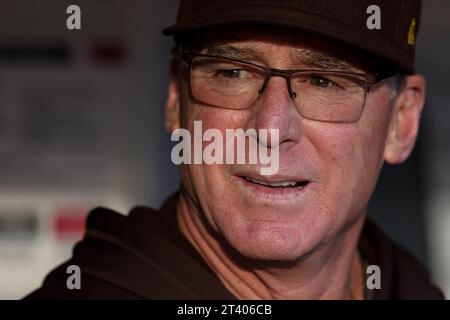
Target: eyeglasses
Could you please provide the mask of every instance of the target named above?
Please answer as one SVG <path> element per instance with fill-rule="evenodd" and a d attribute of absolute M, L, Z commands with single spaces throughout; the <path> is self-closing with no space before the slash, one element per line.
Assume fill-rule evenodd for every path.
<path fill-rule="evenodd" d="M 240 110 L 250 108 L 265 91 L 269 82 L 272 77 L 281 77 L 285 79 L 289 95 L 293 100 L 297 109 L 302 116 L 311 120 L 342 123 L 358 121 L 362 114 L 365 104 L 367 93 L 373 85 L 395 74 L 394 72 L 388 72 L 377 74 L 356 73 L 344 71 L 316 70 L 312 69 L 304 70 L 282 70 L 258 65 L 231 58 L 202 54 L 194 54 L 182 50 L 182 59 L 188 63 L 188 71 L 190 92 L 191 96 L 195 101 L 204 105 L 221 108 Z"/>

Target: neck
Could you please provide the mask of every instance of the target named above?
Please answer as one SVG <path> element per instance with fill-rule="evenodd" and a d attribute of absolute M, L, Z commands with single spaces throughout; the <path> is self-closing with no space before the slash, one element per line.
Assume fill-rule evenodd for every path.
<path fill-rule="evenodd" d="M 248 259 L 237 253 L 231 248 L 213 231 L 208 228 L 197 206 L 182 191 L 179 198 L 177 206 L 177 219 L 180 230 L 208 264 L 228 290 L 239 299 L 364 299 L 364 285 L 362 264 L 357 248 L 359 236 L 364 220 L 364 214 L 335 239 L 315 249 L 307 255 L 292 262 L 278 262 L 256 261 Z"/>

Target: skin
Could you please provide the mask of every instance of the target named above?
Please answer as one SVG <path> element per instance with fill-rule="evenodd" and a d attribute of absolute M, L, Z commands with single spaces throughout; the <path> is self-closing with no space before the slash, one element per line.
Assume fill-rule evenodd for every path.
<path fill-rule="evenodd" d="M 166 127 L 170 132 L 181 127 L 193 131 L 193 121 L 203 121 L 203 130 L 217 127 L 225 136 L 225 129 L 279 129 L 279 146 L 267 144 L 268 148 L 279 147 L 280 169 L 276 176 L 260 177 L 258 165 L 181 165 L 180 170 L 182 188 L 177 209 L 177 217 L 180 230 L 207 262 L 228 290 L 240 299 L 362 299 L 364 290 L 363 270 L 357 246 L 369 199 L 373 192 L 383 163 L 399 164 L 408 158 L 415 143 L 425 96 L 425 80 L 419 75 L 408 76 L 404 85 L 394 101 L 391 97 L 391 83 L 388 79 L 372 87 L 367 97 L 364 111 L 359 121 L 351 123 L 329 123 L 310 120 L 301 116 L 289 96 L 285 80 L 277 76 L 271 79 L 264 94 L 251 108 L 237 111 L 203 106 L 195 103 L 190 99 L 184 64 L 179 65 L 174 51 L 166 108 Z M 195 52 L 205 52 L 205 46 L 230 45 L 240 48 L 250 46 L 259 53 L 253 62 L 281 69 L 295 69 L 301 67 L 293 57 L 297 49 L 307 49 L 345 60 L 355 72 L 368 72 L 372 68 L 361 53 L 330 40 L 297 31 L 264 27 L 240 27 L 238 32 L 232 28 L 215 30 L 204 37 Z M 239 177 L 244 175 L 267 181 L 309 180 L 308 186 L 302 190 L 284 192 L 253 188 Z"/>

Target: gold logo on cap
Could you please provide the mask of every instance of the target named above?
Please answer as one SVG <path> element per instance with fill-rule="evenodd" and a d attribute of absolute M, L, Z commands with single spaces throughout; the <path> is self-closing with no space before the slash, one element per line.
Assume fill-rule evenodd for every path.
<path fill-rule="evenodd" d="M 410 25 L 408 35 L 408 44 L 411 45 L 415 45 L 416 40 L 415 38 L 416 30 L 416 26 L 417 24 L 415 19 L 413 18 Z"/>

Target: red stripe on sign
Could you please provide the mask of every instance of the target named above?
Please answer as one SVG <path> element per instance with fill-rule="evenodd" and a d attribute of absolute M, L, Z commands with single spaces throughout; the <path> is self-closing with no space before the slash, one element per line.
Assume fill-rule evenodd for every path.
<path fill-rule="evenodd" d="M 85 223 L 87 215 L 87 210 L 85 209 L 64 208 L 57 211 L 55 218 L 54 225 L 54 229 L 55 233 L 59 236 L 64 236 L 69 235 L 78 236 L 84 234 L 85 228 Z"/>
<path fill-rule="evenodd" d="M 128 54 L 126 45 L 119 41 L 103 41 L 97 40 L 90 43 L 88 50 L 90 59 L 93 63 L 98 64 L 109 64 L 107 65 L 116 64 L 120 64 L 124 62 L 127 58 Z"/>

